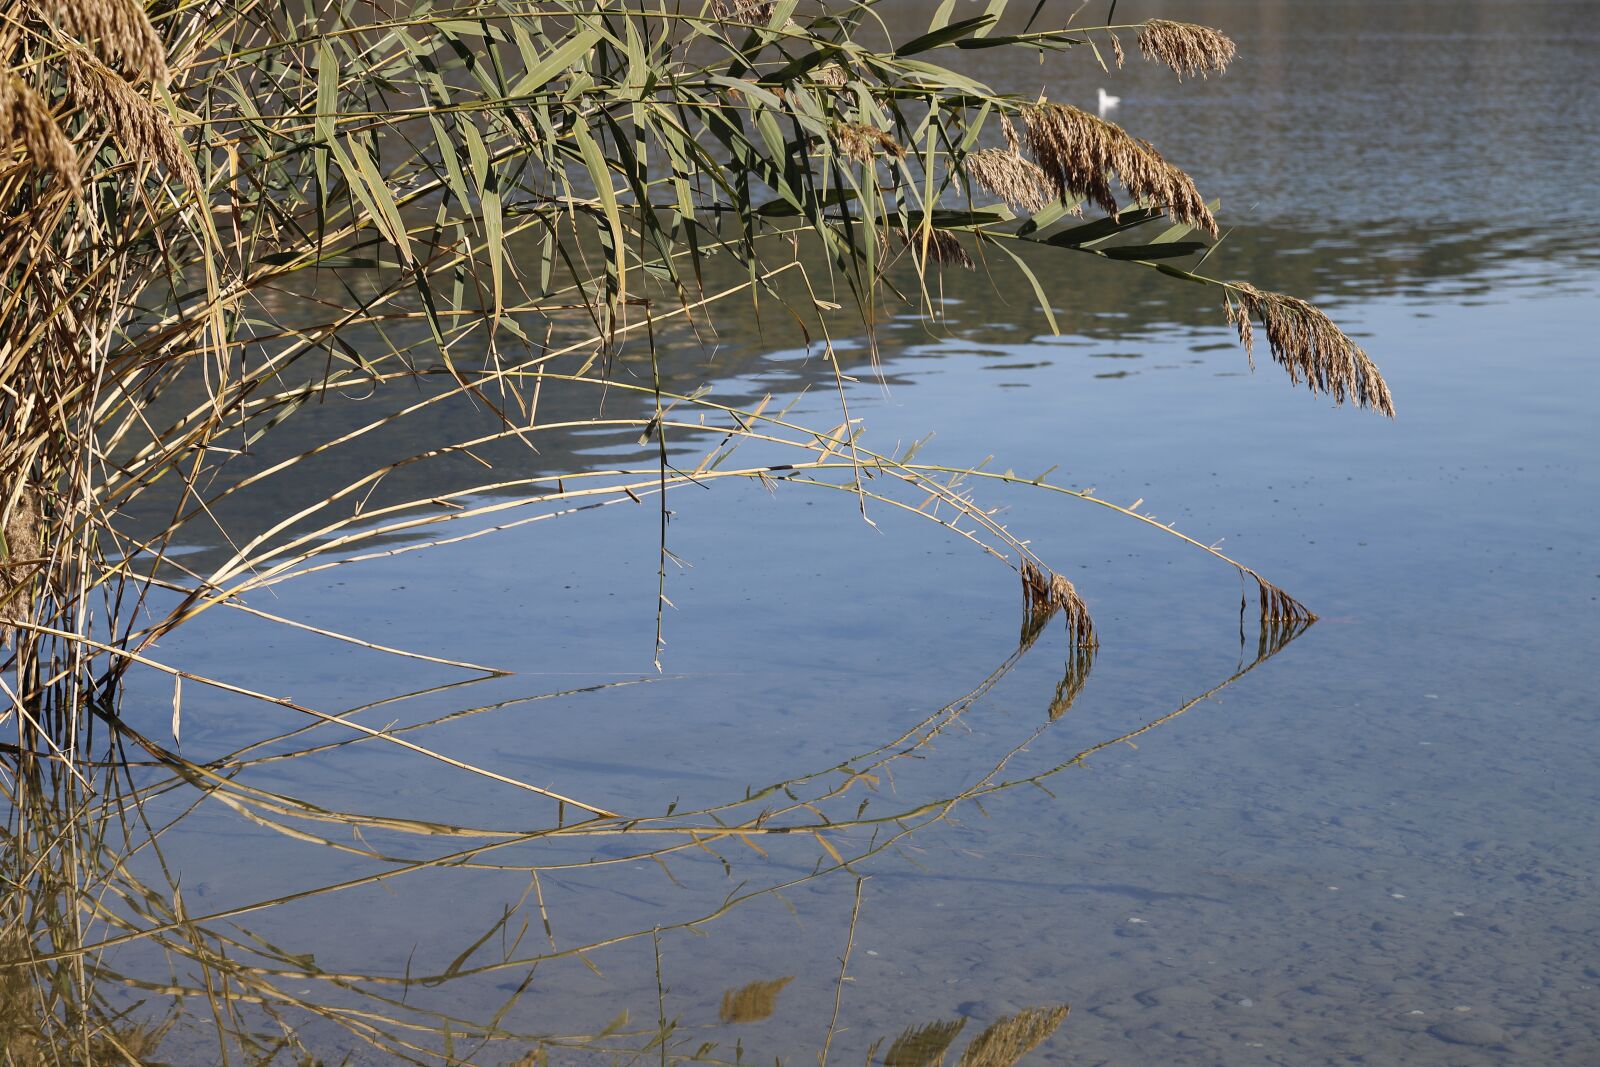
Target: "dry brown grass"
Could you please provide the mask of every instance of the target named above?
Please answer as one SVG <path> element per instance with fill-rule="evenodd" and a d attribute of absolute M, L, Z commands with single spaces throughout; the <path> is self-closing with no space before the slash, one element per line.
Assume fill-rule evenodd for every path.
<path fill-rule="evenodd" d="M 1304 384 L 1314 393 L 1330 393 L 1337 404 L 1349 401 L 1392 417 L 1396 414 L 1389 387 L 1371 358 L 1320 310 L 1303 300 L 1280 293 L 1264 291 L 1244 282 L 1230 283 L 1227 313 L 1253 362 L 1254 320 L 1260 321 L 1266 331 L 1272 358 L 1287 370 L 1293 383 Z"/>
<path fill-rule="evenodd" d="M 1164 159 L 1148 142 L 1134 138 L 1120 127 L 1068 104 L 1042 103 L 1024 110 L 1026 145 L 1059 198 L 1064 201 L 1083 196 L 1114 217 L 1120 209 L 1112 184 L 1117 179 L 1134 199 L 1164 205 L 1175 220 L 1201 228 L 1215 238 L 1221 231 L 1190 176 Z"/>
<path fill-rule="evenodd" d="M 1139 48 L 1146 57 L 1171 67 L 1179 76 L 1199 74 L 1203 77 L 1211 72 L 1222 73 L 1235 56 L 1236 47 L 1233 41 L 1218 30 L 1205 26 L 1158 19 L 1148 21 L 1138 37 Z"/>

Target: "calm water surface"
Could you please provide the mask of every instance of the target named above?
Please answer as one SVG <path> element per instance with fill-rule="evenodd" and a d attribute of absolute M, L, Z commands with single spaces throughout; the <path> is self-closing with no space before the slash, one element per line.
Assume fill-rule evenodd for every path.
<path fill-rule="evenodd" d="M 365 878 L 481 843 L 285 815 L 277 821 L 340 847 L 288 835 L 207 800 L 133 863 L 153 883 L 176 878 L 191 917 L 349 881 L 350 887 L 219 920 L 228 952 L 327 1012 L 309 1015 L 260 993 L 329 1062 L 386 1062 L 351 1034 L 373 1012 L 409 1020 L 404 1039 L 438 1049 L 456 1021 L 500 1024 L 517 1042 L 452 1047 L 459 1058 L 510 1063 L 548 1036 L 559 1064 L 641 1049 L 666 1020 L 672 1058 L 863 1061 L 875 1043 L 922 1023 L 968 1019 L 953 1047 L 1023 1007 L 1069 1004 L 1072 1012 L 1033 1058 L 1073 1064 L 1590 1063 L 1600 1060 L 1599 727 L 1595 696 L 1600 503 L 1594 173 L 1600 158 L 1600 40 L 1585 3 L 1323 3 L 1119 5 L 1118 20 L 1162 12 L 1222 26 L 1241 46 L 1227 77 L 1185 85 L 1139 62 L 1108 79 L 1076 56 L 1047 68 L 977 72 L 1005 87 L 1085 100 L 1100 83 L 1125 97 L 1116 118 L 1191 170 L 1232 227 L 1217 269 L 1321 302 L 1385 368 L 1401 413 L 1393 423 L 1294 391 L 1270 362 L 1251 372 L 1211 294 L 1141 272 L 1042 262 L 1064 334 L 1053 337 L 1015 279 L 948 278 L 937 325 L 910 314 L 883 330 L 880 384 L 859 341 L 851 408 L 880 450 L 936 432 L 920 459 L 1038 473 L 1148 511 L 1252 564 L 1317 610 L 1323 621 L 1255 669 L 1255 633 L 1240 642 L 1237 580 L 1227 568 L 1153 530 L 1069 498 L 977 485 L 973 490 L 1088 598 L 1104 643 L 1085 678 L 1055 626 L 1015 659 L 1020 608 L 1012 572 L 947 530 L 880 506 L 864 524 L 847 494 L 739 484 L 673 491 L 669 547 L 692 567 L 669 573 L 665 673 L 652 670 L 657 531 L 652 508 L 612 508 L 304 577 L 253 603 L 281 615 L 515 672 L 453 689 L 462 672 L 390 658 L 216 611 L 162 643 L 167 660 L 332 711 L 415 693 L 357 714 L 373 728 L 481 709 L 414 736 L 456 757 L 632 815 L 740 802 L 748 790 L 856 764 L 790 788 L 833 819 L 897 817 L 834 835 L 723 839 L 652 861 L 613 838 L 508 839 L 467 861 Z M 513 832 L 546 824 L 550 805 L 382 745 L 363 744 L 251 767 L 240 781 L 328 808 Z M 837 423 L 826 364 L 767 319 L 767 336 L 734 314 L 717 344 L 673 353 L 672 380 L 742 402 L 773 391 L 811 426 Z M 208 758 L 304 724 L 242 701 L 186 693 L 182 751 Z M 600 435 L 553 443 L 528 469 L 580 471 L 643 454 L 629 439 Z M 108 963 L 146 985 L 112 997 L 158 1004 L 164 964 L 149 944 L 111 950 Z M 202 1010 L 167 1035 L 174 1062 L 215 1062 Z M 876 771 L 857 759 L 933 715 L 938 735 Z M 171 698 L 158 684 L 129 694 L 128 714 L 162 735 Z M 1031 777 L 1163 719 L 1041 781 L 929 808 L 971 790 Z M 312 479 L 229 519 L 247 529 Z M 365 419 L 355 402 L 306 414 L 331 426 Z M 182 790 L 152 805 L 158 823 L 196 803 Z M 261 755 L 343 738 L 327 730 L 263 748 Z M 338 459 L 328 478 L 374 465 L 359 455 Z M 832 874 L 829 849 L 864 858 Z"/>

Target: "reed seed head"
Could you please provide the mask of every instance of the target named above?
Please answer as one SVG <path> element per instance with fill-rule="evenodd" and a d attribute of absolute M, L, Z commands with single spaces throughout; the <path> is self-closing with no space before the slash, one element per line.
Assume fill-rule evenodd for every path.
<path fill-rule="evenodd" d="M 1015 1067 L 1026 1055 L 1052 1035 L 1068 1014 L 1068 1005 L 1061 1005 L 1053 1008 L 1033 1007 L 997 1021 L 973 1039 L 958 1061 L 957 1067 Z"/>
<path fill-rule="evenodd" d="M 905 156 L 905 149 L 885 131 L 872 125 L 849 123 L 836 123 L 832 129 L 835 142 L 846 156 L 863 165 L 872 165 L 880 152 L 897 159 Z"/>
<path fill-rule="evenodd" d="M 1349 400 L 1359 407 L 1370 408 L 1393 418 L 1395 410 L 1389 387 L 1371 358 L 1320 310 L 1305 301 L 1284 294 L 1260 290 L 1245 282 L 1232 282 L 1226 308 L 1229 321 L 1235 325 L 1242 345 L 1253 362 L 1254 334 L 1252 320 L 1260 321 L 1266 332 L 1272 358 L 1287 370 L 1294 384 L 1304 383 L 1313 393 L 1329 393 L 1339 405 Z"/>
<path fill-rule="evenodd" d="M 0 72 L 0 155 L 8 155 L 20 147 L 38 171 L 56 174 L 75 194 L 81 189 L 78 159 L 72 145 L 54 118 L 47 103 L 36 91 L 16 77 Z"/>
<path fill-rule="evenodd" d="M 815 70 L 811 76 L 814 81 L 821 85 L 837 88 L 843 86 L 849 81 L 850 75 L 846 67 L 838 62 L 834 61 L 829 61 Z"/>
<path fill-rule="evenodd" d="M 1015 126 L 1007 115 L 1003 113 L 999 116 L 1002 132 L 1008 147 L 1011 152 L 1020 154 L 1021 146 Z"/>
<path fill-rule="evenodd" d="M 37 17 L 89 48 L 107 64 L 119 67 L 133 83 L 151 82 L 165 86 L 170 80 L 164 45 L 141 4 L 134 0 L 27 0 Z"/>
<path fill-rule="evenodd" d="M 746 1023 L 767 1019 L 774 1013 L 778 994 L 793 980 L 793 975 L 773 980 L 754 982 L 742 987 L 724 992 L 719 1015 L 723 1023 Z"/>
<path fill-rule="evenodd" d="M 1204 26 L 1158 19 L 1148 21 L 1138 36 L 1138 45 L 1145 56 L 1172 68 L 1179 76 L 1199 74 L 1204 78 L 1210 72 L 1222 73 L 1235 56 L 1237 47 L 1230 38 L 1216 29 Z"/>
<path fill-rule="evenodd" d="M 1261 618 L 1262 632 L 1266 633 L 1271 624 L 1311 624 L 1317 620 L 1314 611 L 1259 575 L 1253 573 L 1258 591 L 1261 595 Z"/>
<path fill-rule="evenodd" d="M 201 193 L 201 182 L 193 161 L 171 117 L 143 95 L 125 78 L 82 51 L 73 51 L 67 55 L 67 90 L 83 111 L 99 118 L 129 157 L 158 163 L 196 195 Z"/>
<path fill-rule="evenodd" d="M 988 148 L 971 153 L 964 159 L 963 172 L 980 186 L 1012 205 L 1032 214 L 1042 210 L 1051 200 L 1049 183 L 1042 169 L 1016 152 L 995 148 Z"/>
<path fill-rule="evenodd" d="M 926 261 L 942 266 L 954 265 L 966 269 L 975 269 L 976 264 L 955 235 L 949 231 L 933 228 L 920 228 L 912 231 L 899 231 L 900 238 L 904 245 L 912 249 L 918 260 L 922 260 L 925 247 Z"/>
<path fill-rule="evenodd" d="M 1095 658 L 1095 647 L 1078 645 L 1073 648 L 1061 679 L 1058 683 L 1048 709 L 1049 721 L 1056 721 L 1068 711 L 1085 686 Z"/>
<path fill-rule="evenodd" d="M 908 1026 L 891 1044 L 882 1061 L 883 1067 L 939 1067 L 951 1044 L 964 1027 L 967 1020 L 963 1017 L 953 1020 Z"/>
<path fill-rule="evenodd" d="M 712 0 L 711 9 L 718 19 L 763 24 L 770 22 L 777 7 L 775 0 Z"/>
<path fill-rule="evenodd" d="M 1198 227 L 1215 237 L 1221 232 L 1190 176 L 1166 161 L 1149 143 L 1135 138 L 1115 124 L 1071 106 L 1057 103 L 1041 103 L 1025 110 L 1026 144 L 1059 199 L 1065 202 L 1078 197 L 1086 198 L 1114 217 L 1120 209 L 1111 183 L 1115 177 L 1135 199 L 1164 205 L 1175 220 Z"/>

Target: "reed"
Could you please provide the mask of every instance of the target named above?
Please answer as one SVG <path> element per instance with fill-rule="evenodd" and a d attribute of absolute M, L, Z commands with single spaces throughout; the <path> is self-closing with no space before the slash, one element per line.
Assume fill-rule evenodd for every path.
<path fill-rule="evenodd" d="M 986 686 L 856 761 L 699 811 L 649 816 L 519 779 L 422 742 L 433 721 L 390 730 L 162 660 L 159 639 L 208 611 L 255 612 L 276 585 L 330 569 L 605 507 L 647 505 L 660 526 L 657 656 L 667 595 L 669 495 L 731 480 L 851 494 L 864 514 L 923 519 L 1021 574 L 1025 621 L 1014 662 L 1060 617 L 1073 652 L 1042 720 L 1060 719 L 1084 685 L 1097 637 L 1085 597 L 972 491 L 999 482 L 1103 506 L 1089 491 L 871 449 L 845 403 L 845 371 L 831 342 L 822 348 L 841 398 L 837 426 L 802 425 L 768 403 L 733 405 L 663 380 L 655 357 L 663 344 L 701 345 L 730 301 L 757 303 L 804 330 L 872 332 L 884 312 L 947 265 L 989 271 L 995 249 L 1094 256 L 1107 270 L 1177 270 L 1105 244 L 1107 218 L 1062 228 L 1086 204 L 1111 217 L 1119 234 L 1164 222 L 1217 237 L 1217 221 L 1192 180 L 1141 139 L 1070 104 L 1010 97 L 946 72 L 927 53 L 991 44 L 988 22 L 933 22 L 892 47 L 851 19 L 745 0 L 634 10 L 606 1 L 475 4 L 470 15 L 333 0 L 303 18 L 264 0 L 26 0 L 0 15 L 0 720 L 16 732 L 7 757 L 83 786 L 96 757 L 114 764 L 131 751 L 252 821 L 377 864 L 394 858 L 349 840 L 351 827 L 427 837 L 441 831 L 395 813 L 340 813 L 235 780 L 257 755 L 196 764 L 121 714 L 125 679 L 159 676 L 174 686 L 173 733 L 202 689 L 300 717 L 306 755 L 377 743 L 513 789 L 544 813 L 525 841 L 618 835 L 653 861 L 783 836 L 832 869 L 891 845 L 902 826 L 925 825 L 1004 786 L 1003 765 L 938 799 L 880 815 L 858 806 L 864 775 L 931 745 Z M 29 944 L 29 966 L 89 958 L 120 943 L 157 941 L 278 1011 L 311 1011 L 284 990 L 302 977 L 285 958 L 230 970 L 222 915 L 198 918 L 148 901 L 109 854 L 95 875 L 145 909 L 79 941 L 7 921 L 4 937 Z M 1260 321 L 1275 360 L 1311 389 L 1392 415 L 1390 393 L 1368 356 L 1309 303 L 1200 274 L 1203 247 L 1181 277 L 1219 288 L 1246 350 Z M 344 483 L 227 542 L 221 557 L 191 565 L 168 551 L 247 494 L 270 496 L 325 459 L 354 456 Z M 654 463 L 529 475 L 496 470 L 479 453 L 512 443 L 533 447 L 574 429 L 625 431 L 658 450 Z M 1179 537 L 1258 583 L 1263 659 L 1311 613 L 1256 571 L 1133 510 L 1118 509 L 1143 529 Z M 1139 45 L 1183 74 L 1222 70 L 1233 51 L 1196 29 L 1149 23 Z M 337 437 L 303 434 L 304 412 L 331 396 L 402 398 Z M 10 806 L 67 839 L 85 796 L 15 787 Z M 975 1040 L 974 1064 L 999 1063 L 1060 1023 L 1050 1009 Z M 479 864 L 505 837 L 493 827 L 453 827 L 460 850 L 386 871 Z M 409 432 L 463 403 L 493 414 L 495 425 L 410 447 Z M 475 472 L 447 492 L 389 492 L 410 468 L 449 459 Z M 331 1010 L 322 1017 L 397 1055 L 410 1039 Z M 480 666 L 319 629 L 325 638 L 474 673 Z M 539 406 L 555 388 L 593 398 L 593 416 L 557 421 Z M 1063 28 L 1000 47 L 1073 49 L 1082 28 Z M 279 459 L 243 466 L 261 442 L 294 443 Z M 19 872 L 38 869 L 39 841 L 21 834 Z M 640 380 L 613 373 L 624 354 L 649 358 Z M 1020 254 L 1013 262 L 1051 316 L 1048 298 Z M 622 394 L 638 405 L 619 415 L 599 403 Z M 137 1040 L 108 1022 L 93 1039 Z M 90 1018 L 83 1001 L 49 1016 Z M 374 460 L 365 447 L 402 441 Z"/>
<path fill-rule="evenodd" d="M 1139 49 L 1149 59 L 1165 64 L 1174 70 L 1179 76 L 1199 74 L 1203 77 L 1212 72 L 1223 73 L 1236 54 L 1236 46 L 1230 38 L 1214 28 L 1153 18 L 1144 24 L 1137 37 Z"/>
<path fill-rule="evenodd" d="M 1162 206 L 1178 222 L 1197 227 L 1216 238 L 1220 233 L 1217 223 L 1190 176 L 1166 161 L 1153 146 L 1128 134 L 1120 127 L 1070 104 L 1043 103 L 1026 108 L 1026 144 L 1058 199 L 1065 203 L 1084 197 L 1114 218 L 1120 211 L 1113 181 L 1119 181 L 1134 200 Z"/>

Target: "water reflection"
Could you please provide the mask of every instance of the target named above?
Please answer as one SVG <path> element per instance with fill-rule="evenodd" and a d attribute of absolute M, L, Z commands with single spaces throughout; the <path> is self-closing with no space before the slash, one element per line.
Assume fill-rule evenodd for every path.
<path fill-rule="evenodd" d="M 839 1040 L 838 1002 L 851 996 L 851 955 L 867 859 L 894 853 L 926 830 L 1019 785 L 1041 786 L 1103 750 L 1156 729 L 1226 687 L 1282 648 L 1283 631 L 1263 635 L 1262 655 L 1190 702 L 1046 767 L 1009 770 L 1066 713 L 1087 677 L 1093 650 L 1071 641 L 1063 679 L 1040 711 L 1038 725 L 995 752 L 967 752 L 964 719 L 1036 647 L 1062 640 L 1044 633 L 1051 610 L 1026 617 L 1017 648 L 978 684 L 898 734 L 852 758 L 688 811 L 658 799 L 658 813 L 596 818 L 553 803 L 549 824 L 534 828 L 454 825 L 427 811 L 341 811 L 311 783 L 301 796 L 250 784 L 259 768 L 348 748 L 388 744 L 394 737 L 536 701 L 571 699 L 625 685 L 671 685 L 645 678 L 472 706 L 372 736 L 322 743 L 306 735 L 331 729 L 327 721 L 271 737 L 198 764 L 145 736 L 105 706 L 99 711 L 114 733 L 97 757 L 73 764 L 10 749 L 2 782 L 10 813 L 0 845 L 0 863 L 10 887 L 0 904 L 0 1044 L 16 1063 L 46 1062 L 47 1048 L 76 1062 L 324 1062 L 366 1047 L 409 1062 L 543 1062 L 551 1055 L 724 1062 L 763 1054 L 726 1029 L 774 1020 L 781 1053 L 792 1054 L 813 1019 L 778 1008 L 793 975 L 754 981 L 723 992 L 717 1022 L 685 1022 L 668 1004 L 677 965 L 701 933 L 738 942 L 761 935 L 763 919 L 745 913 L 754 901 L 788 897 L 824 880 L 854 879 L 856 900 L 847 925 L 801 913 L 821 931 L 831 926 L 843 958 L 822 1051 Z M 522 878 L 521 894 L 495 912 L 451 911 L 437 920 L 444 940 L 426 954 L 365 951 L 360 956 L 404 961 L 386 969 L 351 968 L 328 924 L 382 900 L 362 891 L 428 876 L 434 901 L 475 899 L 467 880 Z M 186 837 L 291 842 L 292 890 L 216 906 L 206 882 L 221 875 L 168 852 Z M 654 1001 L 639 1002 L 637 975 L 624 965 L 607 1000 L 629 1007 L 592 1034 L 540 1027 L 539 1020 L 560 1016 L 572 972 L 546 970 L 562 961 L 579 961 L 600 977 L 628 945 L 644 946 L 654 960 Z M 1029 1008 L 995 1020 L 969 1042 L 958 1063 L 972 1067 L 1009 1067 L 1063 1024 L 1067 1005 Z M 865 1046 L 868 1062 L 932 1065 L 969 1023 L 960 1018 L 909 1027 Z M 469 692 L 481 682 L 470 680 L 391 701 Z M 595 908 L 593 897 L 635 897 L 646 907 Z M 581 872 L 588 888 L 577 898 L 551 889 Z M 849 1059 L 859 1056 L 867 1036 L 852 1033 Z M 244 871 L 243 887 L 271 880 Z"/>
<path fill-rule="evenodd" d="M 526 679 L 478 676 L 381 697 L 339 653 L 226 634 L 215 659 L 296 690 L 360 690 L 329 717 L 377 724 L 358 737 L 331 721 L 266 726 L 256 705 L 186 692 L 183 753 L 154 739 L 169 715 L 170 684 L 142 686 L 123 704 L 116 744 L 73 773 L 7 749 L 0 1047 L 15 1060 L 217 1062 L 224 1047 L 249 1063 L 343 1054 L 528 1063 L 583 1059 L 811 1057 L 831 1038 L 838 1060 L 928 1064 L 961 1048 L 1011 1048 L 1049 1023 L 1053 988 L 970 1007 L 971 1022 L 931 1007 L 949 977 L 1029 983 L 1044 965 L 1007 956 L 1031 938 L 1052 969 L 1071 951 L 1099 978 L 1060 1032 L 1100 1055 L 1201 1045 L 1211 1060 L 1249 1060 L 1241 1041 L 1417 1061 L 1490 1061 L 1518 1038 L 1548 1063 L 1592 1047 L 1593 1002 L 1571 940 L 1589 927 L 1593 743 L 1581 637 L 1592 617 L 1587 539 L 1593 422 L 1573 413 L 1593 364 L 1549 343 L 1541 297 L 1592 281 L 1594 206 L 1578 197 L 1596 151 L 1594 31 L 1584 4 L 1204 4 L 1183 13 L 1238 36 L 1245 55 L 1228 77 L 1181 88 L 1129 67 L 1120 120 L 1182 162 L 1240 225 L 1212 258 L 1218 272 L 1312 298 L 1383 331 L 1369 349 L 1437 400 L 1380 442 L 1297 425 L 1309 405 L 1282 385 L 1277 420 L 1224 432 L 1194 419 L 1151 443 L 1111 437 L 1117 420 L 1191 410 L 1196 391 L 1173 354 L 1196 353 L 1213 374 L 1246 368 L 1212 295 L 1136 269 L 1091 270 L 1067 256 L 1033 257 L 1065 334 L 1057 339 L 1007 273 L 946 271 L 938 305 L 880 324 L 876 352 L 847 315 L 809 318 L 870 388 L 876 359 L 897 395 L 977 354 L 1045 409 L 1065 367 L 1141 371 L 1088 396 L 1112 413 L 1073 439 L 1056 418 L 983 430 L 1033 461 L 1039 438 L 1080 477 L 1136 485 L 1171 467 L 1166 500 L 1198 505 L 1214 469 L 1242 471 L 1208 518 L 1222 532 L 1265 526 L 1261 542 L 1361 624 L 1324 623 L 1316 650 L 1270 698 L 1315 712 L 1280 727 L 1277 706 L 1208 730 L 1170 775 L 1201 778 L 1255 744 L 1237 786 L 1150 800 L 1164 780 L 1155 770 L 1106 802 L 1029 813 L 1070 823 L 1057 834 L 1024 824 L 936 837 L 992 799 L 1135 743 L 1276 655 L 1305 625 L 1242 626 L 1240 662 L 1200 695 L 1129 731 L 1090 719 L 1097 742 L 1052 759 L 1048 742 L 1084 718 L 1083 692 L 1138 706 L 1152 677 L 1194 677 L 1205 646 L 1178 622 L 1146 639 L 1175 609 L 1151 595 L 1128 611 L 1139 668 L 1122 672 L 1051 628 L 1022 638 L 992 675 L 875 747 L 834 742 L 906 709 L 869 685 L 959 654 L 912 629 L 906 654 L 880 620 L 862 614 L 878 652 L 826 673 L 850 591 L 822 588 L 802 639 L 770 608 L 816 575 L 816 530 L 791 521 L 756 552 L 780 558 L 724 629 L 760 631 L 803 666 L 789 676 L 653 703 L 684 679 L 641 677 L 528 693 Z M 393 460 L 500 430 L 494 414 L 458 397 L 217 503 L 218 527 L 187 526 L 184 562 L 200 572 L 274 520 Z M 664 384 L 743 406 L 827 395 L 833 372 L 770 304 L 726 301 L 710 334 L 677 325 L 662 334 Z M 601 470 L 654 459 L 638 439 L 650 407 L 641 394 L 614 388 L 602 402 L 617 428 L 456 450 L 388 473 L 366 505 L 439 496 L 490 481 Z M 440 375 L 371 396 L 356 374 L 345 392 L 307 400 L 290 435 L 268 435 L 226 473 L 245 476 L 444 388 Z M 578 798 L 634 818 L 628 827 L 462 785 L 391 744 L 434 738 L 543 787 L 555 771 L 581 779 Z M 1070 859 L 1106 865 L 1105 937 L 1044 941 L 1061 903 L 1040 885 L 1088 825 L 1105 828 Z M 872 970 L 863 944 L 841 974 L 857 875 L 866 874 L 864 918 L 928 903 L 894 930 L 932 929 L 923 976 Z M 457 619 L 444 601 L 559 600 L 552 590 L 452 582 L 479 563 L 457 554 L 432 575 L 424 621 Z M 742 795 L 706 766 L 751 756 L 750 734 L 807 766 Z M 324 594 L 381 638 L 410 573 Z M 594 388 L 548 382 L 539 421 L 580 420 L 603 409 Z M 1170 922 L 1186 930 L 1155 948 L 1121 901 L 1183 900 Z M 1004 836 L 991 852 L 1047 854 L 1006 886 L 971 847 Z M 1243 1019 L 1265 961 L 1301 954 L 1274 973 L 1276 1016 Z M 174 505 L 155 489 L 122 517 L 133 534 L 165 525 Z M 1475 333 L 1545 350 L 1525 368 L 1485 355 Z M 1515 300 L 1514 332 L 1456 309 L 1484 299 Z M 474 631 L 458 658 L 494 667 L 510 642 Z M 581 532 L 555 550 L 518 548 L 550 586 Z M 618 383 L 648 381 L 648 354 L 625 347 L 610 369 Z M 838 1037 L 834 999 L 884 1007 Z M 943 884 L 958 884 L 967 925 L 931 909 Z M 719 433 L 685 430 L 671 439 L 673 457 L 696 454 Z M 974 416 L 975 387 L 952 385 L 949 423 Z M 995 969 L 977 969 L 961 937 L 994 939 Z M 307 604 L 262 599 L 242 608 L 288 619 Z M 588 636 L 595 604 L 550 624 Z M 974 1029 L 1007 1020 L 1018 1033 L 960 1044 Z M 1018 674 L 1027 675 L 1017 720 L 1001 715 Z M 588 700 L 657 712 L 608 720 Z M 281 293 L 268 311 L 289 321 L 302 294 Z M 905 552 L 937 582 L 947 573 L 914 545 Z M 619 719 L 644 739 L 605 750 Z M 1426 332 L 1395 325 L 1411 313 L 1440 316 Z M 421 345 L 415 323 L 396 322 L 389 336 Z M 977 418 L 1007 424 L 1017 409 L 985 407 Z M 1257 504 L 1297 478 L 1277 512 Z M 1354 1019 L 1386 1032 L 1362 1045 Z M 565 722 L 588 747 L 559 745 Z M 980 705 L 1002 726 L 972 726 Z"/>

